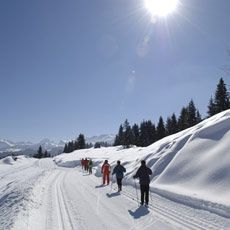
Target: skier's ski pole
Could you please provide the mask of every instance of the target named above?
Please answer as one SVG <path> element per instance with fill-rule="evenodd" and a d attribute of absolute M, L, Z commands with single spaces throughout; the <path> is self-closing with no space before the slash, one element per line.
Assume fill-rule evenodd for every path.
<path fill-rule="evenodd" d="M 112 174 L 111 182 L 110 195 L 112 191 L 113 178 L 113 175 Z"/>
<path fill-rule="evenodd" d="M 134 178 L 134 181 L 135 187 L 137 200 L 138 205 L 139 205 L 139 201 L 137 189 L 136 182 Z"/>

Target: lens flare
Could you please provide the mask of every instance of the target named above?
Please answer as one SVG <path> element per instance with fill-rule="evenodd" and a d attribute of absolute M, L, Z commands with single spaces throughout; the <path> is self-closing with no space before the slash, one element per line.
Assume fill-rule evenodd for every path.
<path fill-rule="evenodd" d="M 145 4 L 146 9 L 154 16 L 164 17 L 173 12 L 177 7 L 179 0 L 145 0 L 144 4 Z"/>

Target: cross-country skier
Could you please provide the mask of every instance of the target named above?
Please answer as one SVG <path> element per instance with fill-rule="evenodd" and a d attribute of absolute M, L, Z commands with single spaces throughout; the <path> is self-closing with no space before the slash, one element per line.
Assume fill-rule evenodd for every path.
<path fill-rule="evenodd" d="M 82 157 L 81 161 L 82 171 L 84 168 L 84 159 Z"/>
<path fill-rule="evenodd" d="M 149 199 L 149 189 L 150 177 L 148 176 L 152 175 L 152 170 L 146 166 L 146 164 L 145 160 L 142 160 L 141 163 L 141 165 L 134 176 L 133 175 L 134 180 L 135 178 L 139 178 L 141 193 L 141 205 L 143 205 L 145 199 L 145 204 L 148 205 Z"/>
<path fill-rule="evenodd" d="M 92 174 L 92 170 L 93 164 L 92 160 L 90 159 L 88 163 L 89 174 Z"/>
<path fill-rule="evenodd" d="M 121 163 L 118 159 L 117 164 L 113 170 L 112 175 L 115 174 L 116 174 L 117 183 L 118 187 L 118 191 L 119 193 L 122 189 L 122 181 L 124 174 L 125 171 L 126 173 L 126 169 L 119 163 Z"/>
<path fill-rule="evenodd" d="M 86 158 L 85 157 L 84 164 L 84 168 L 87 173 L 88 171 L 88 164 L 89 160 Z"/>
<path fill-rule="evenodd" d="M 110 163 L 109 165 L 108 160 L 105 160 L 103 164 L 101 170 L 102 175 L 103 173 L 103 184 L 105 184 L 107 182 L 108 185 L 110 181 L 109 175 L 110 173 Z"/>

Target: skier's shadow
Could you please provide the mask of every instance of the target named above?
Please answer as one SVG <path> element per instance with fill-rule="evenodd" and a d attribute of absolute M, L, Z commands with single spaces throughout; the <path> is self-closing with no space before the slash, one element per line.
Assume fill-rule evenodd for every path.
<path fill-rule="evenodd" d="M 99 185 L 96 185 L 95 188 L 101 188 L 106 186 L 103 184 Z"/>
<path fill-rule="evenodd" d="M 110 198 L 115 197 L 120 195 L 120 192 L 115 192 L 113 193 L 109 193 L 105 194 L 108 195 L 106 196 Z"/>
<path fill-rule="evenodd" d="M 128 210 L 128 211 L 131 216 L 135 219 L 137 219 L 148 214 L 149 212 L 149 211 L 146 207 L 142 206 L 141 206 L 139 207 L 134 211 L 130 210 Z"/>

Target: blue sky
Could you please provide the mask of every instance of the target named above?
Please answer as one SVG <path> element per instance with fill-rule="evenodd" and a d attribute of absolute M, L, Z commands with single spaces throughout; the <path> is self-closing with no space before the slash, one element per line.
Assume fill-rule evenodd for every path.
<path fill-rule="evenodd" d="M 165 18 L 158 19 L 152 24 L 150 14 L 144 7 L 143 0 L 41 0 L 37 1 L 25 0 L 0 0 L 0 80 L 0 137 L 18 141 L 23 140 L 38 141 L 45 136 L 53 140 L 75 138 L 80 133 L 90 136 L 108 133 L 117 133 L 119 126 L 127 118 L 131 124 L 136 123 L 149 119 L 156 123 L 161 115 L 165 119 L 174 112 L 178 115 L 182 106 L 186 106 L 192 97 L 202 116 L 206 115 L 209 98 L 213 95 L 220 77 L 224 78 L 226 84 L 230 86 L 230 77 L 220 68 L 224 65 L 230 64 L 230 56 L 226 53 L 230 45 L 230 0 L 181 0 L 177 11 Z"/>

